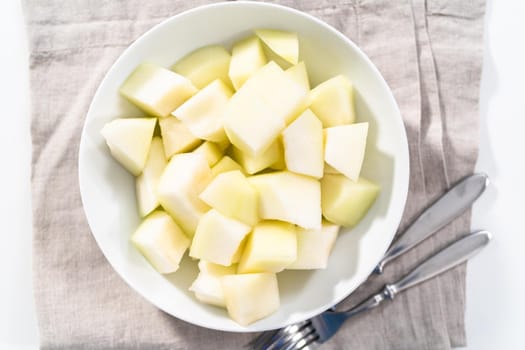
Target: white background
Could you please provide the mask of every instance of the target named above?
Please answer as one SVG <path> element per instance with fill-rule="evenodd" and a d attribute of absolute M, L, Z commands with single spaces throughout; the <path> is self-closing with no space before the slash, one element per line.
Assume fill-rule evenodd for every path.
<path fill-rule="evenodd" d="M 485 50 L 481 94 L 480 151 L 477 169 L 488 173 L 492 181 L 492 185 L 474 207 L 473 229 L 483 228 L 493 232 L 494 240 L 488 248 L 469 263 L 467 283 L 467 333 L 469 350 L 525 349 L 525 274 L 524 270 L 525 226 L 522 219 L 525 215 L 525 84 L 525 20 L 525 2 L 517 0 L 488 0 L 485 29 Z M 0 173 L 0 222 L 4 223 L 0 232 L 0 277 L 0 350 L 7 349 L 14 350 L 38 348 L 38 335 L 32 290 L 31 257 L 30 137 L 28 75 L 28 50 L 20 0 L 1 0 L 0 5 L 0 104 L 2 126 L 0 128 L 0 161 L 2 165 Z"/>

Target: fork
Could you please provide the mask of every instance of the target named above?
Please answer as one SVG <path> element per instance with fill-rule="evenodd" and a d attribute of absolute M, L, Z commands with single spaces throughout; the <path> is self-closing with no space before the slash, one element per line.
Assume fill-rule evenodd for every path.
<path fill-rule="evenodd" d="M 432 278 L 464 262 L 479 252 L 490 242 L 491 234 L 486 231 L 476 231 L 456 241 L 432 256 L 397 282 L 390 284 L 386 284 L 380 292 L 370 297 L 350 310 L 344 311 L 337 311 L 329 310 L 308 320 L 288 326 L 277 331 L 263 333 L 246 346 L 252 349 L 257 350 L 298 350 L 310 348 L 311 345 L 319 345 L 331 338 L 348 319 L 377 307 L 385 300 L 392 300 L 399 293 L 407 289 Z"/>

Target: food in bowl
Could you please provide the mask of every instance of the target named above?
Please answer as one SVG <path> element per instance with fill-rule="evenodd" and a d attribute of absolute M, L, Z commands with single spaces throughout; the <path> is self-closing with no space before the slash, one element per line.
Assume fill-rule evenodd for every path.
<path fill-rule="evenodd" d="M 310 89 L 307 66 L 299 58 L 299 42 L 296 33 L 264 29 L 235 43 L 231 55 L 225 48 L 215 45 L 200 48 L 178 61 L 171 70 L 149 63 L 140 64 L 120 88 L 121 95 L 145 112 L 150 117 L 116 119 L 106 124 L 101 131 L 114 158 L 136 178 L 137 206 L 143 221 L 131 237 L 132 242 L 158 272 L 166 274 L 176 272 L 186 250 L 198 263 L 200 272 L 190 288 L 201 302 L 226 308 L 231 318 L 241 325 L 247 325 L 275 312 L 279 306 L 279 293 L 276 274 L 286 269 L 324 269 L 341 225 L 352 228 L 364 217 L 379 193 L 379 186 L 359 175 L 364 158 L 369 125 L 365 122 L 356 123 L 353 86 L 347 77 L 338 75 Z"/>

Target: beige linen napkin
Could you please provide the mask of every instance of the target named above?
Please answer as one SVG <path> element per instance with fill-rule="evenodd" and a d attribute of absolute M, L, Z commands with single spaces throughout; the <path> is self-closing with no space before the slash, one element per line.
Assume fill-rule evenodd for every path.
<path fill-rule="evenodd" d="M 30 39 L 32 108 L 32 179 L 34 226 L 34 283 L 42 349 L 238 349 L 253 336 L 208 330 L 185 323 L 161 312 L 129 288 L 111 268 L 99 250 L 90 232 L 82 209 L 77 180 L 77 156 L 81 130 L 88 107 L 97 86 L 112 63 L 129 44 L 144 32 L 167 17 L 211 1 L 149 0 L 23 0 Z M 390 0 L 302 1 L 283 0 L 276 2 L 302 10 L 320 18 L 338 29 L 357 43 L 380 69 L 393 91 L 403 115 L 408 136 L 411 158 L 410 190 L 402 227 L 453 182 L 472 172 L 477 154 L 477 112 L 481 59 L 484 0 Z M 400 295 L 395 301 L 350 322 L 323 348 L 330 349 L 445 349 L 465 344 L 464 321 L 464 293 L 465 267 L 461 266 L 440 277 Z M 470 214 L 465 214 L 432 238 L 388 267 L 385 275 L 372 279 L 359 288 L 345 304 L 353 305 L 388 281 L 399 276 L 429 254 L 470 229 Z"/>

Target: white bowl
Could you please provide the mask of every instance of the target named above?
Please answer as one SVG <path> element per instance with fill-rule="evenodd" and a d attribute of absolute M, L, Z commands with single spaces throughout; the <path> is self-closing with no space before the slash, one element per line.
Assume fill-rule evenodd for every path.
<path fill-rule="evenodd" d="M 157 307 L 178 318 L 197 325 L 218 330 L 244 332 L 269 330 L 307 319 L 334 305 L 352 292 L 366 279 L 391 243 L 402 214 L 408 189 L 409 163 L 407 141 L 401 116 L 391 92 L 375 66 L 355 44 L 327 24 L 309 15 L 287 7 L 255 2 L 229 2 L 200 7 L 172 17 L 151 29 L 132 44 L 113 65 L 98 88 L 90 107 L 82 134 L 79 155 L 79 171 L 80 189 L 85 212 L 94 237 L 111 265 L 132 288 Z M 383 191 L 364 220 L 356 227 L 340 234 L 326 270 L 308 271 L 286 271 L 278 275 L 282 307 L 274 314 L 244 328 L 230 319 L 224 310 L 198 302 L 187 289 L 197 274 L 196 264 L 186 259 L 177 272 L 167 277 L 157 273 L 130 243 L 129 238 L 139 222 L 135 201 L 134 178 L 112 159 L 100 132 L 103 125 L 114 118 L 134 116 L 142 114 L 118 95 L 118 87 L 140 62 L 148 61 L 168 67 L 180 58 L 193 50 L 208 44 L 223 44 L 229 47 L 233 41 L 249 34 L 255 28 L 272 28 L 293 31 L 299 33 L 301 59 L 305 61 L 310 73 L 313 86 L 334 75 L 345 74 L 352 80 L 358 92 L 356 97 L 358 120 L 370 121 L 370 129 L 363 175 L 380 184 Z"/>

